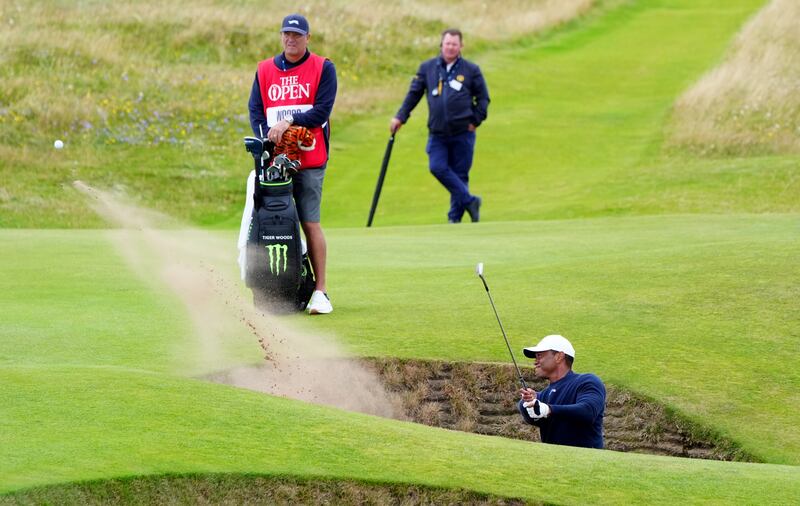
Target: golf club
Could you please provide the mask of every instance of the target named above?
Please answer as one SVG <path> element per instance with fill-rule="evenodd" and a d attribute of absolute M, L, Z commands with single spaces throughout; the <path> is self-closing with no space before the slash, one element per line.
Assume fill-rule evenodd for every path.
<path fill-rule="evenodd" d="M 395 136 L 393 133 L 389 138 L 382 163 L 371 206 L 368 218 L 367 227 L 371 227 L 375 212 L 382 188 L 391 154 Z"/>
<path fill-rule="evenodd" d="M 487 283 L 483 275 L 483 263 L 481 262 L 476 265 L 476 273 L 483 283 L 484 286 L 502 333 L 513 363 L 519 378 L 519 380 L 523 388 L 527 389 L 528 386 L 524 379 L 518 366 L 511 348 L 505 331 L 496 309 L 496 308 Z M 538 399 L 534 403 L 534 411 L 537 415 L 540 413 Z"/>

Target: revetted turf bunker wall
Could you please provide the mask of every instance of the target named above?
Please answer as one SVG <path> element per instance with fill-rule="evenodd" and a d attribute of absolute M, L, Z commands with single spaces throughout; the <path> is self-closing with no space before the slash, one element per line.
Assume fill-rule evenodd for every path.
<path fill-rule="evenodd" d="M 457 363 L 379 358 L 366 361 L 380 375 L 387 389 L 397 395 L 407 416 L 415 422 L 457 430 L 534 441 L 539 441 L 538 429 L 524 423 L 517 412 L 516 404 L 519 386 L 515 370 L 512 365 L 476 363 Z M 754 461 L 753 457 L 746 454 L 732 442 L 669 411 L 664 406 L 611 385 L 607 385 L 607 399 L 604 427 L 606 449 L 695 458 L 723 460 Z M 538 390 L 543 389 L 546 383 L 535 377 L 531 368 L 522 368 L 523 375 L 530 386 Z"/>

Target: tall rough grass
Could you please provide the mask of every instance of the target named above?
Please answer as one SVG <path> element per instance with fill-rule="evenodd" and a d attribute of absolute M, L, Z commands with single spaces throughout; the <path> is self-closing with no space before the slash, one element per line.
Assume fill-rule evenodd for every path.
<path fill-rule="evenodd" d="M 202 144 L 206 147 L 229 143 L 232 136 L 248 131 L 246 104 L 257 61 L 279 52 L 279 23 L 290 7 L 281 2 L 247 0 L 223 3 L 210 0 L 165 2 L 124 0 L 117 2 L 95 0 L 77 1 L 44 0 L 27 2 L 0 0 L 0 145 L 48 144 L 58 137 L 101 145 Z M 362 0 L 310 0 L 300 10 L 309 18 L 312 29 L 311 49 L 332 59 L 337 64 L 341 93 L 334 113 L 341 117 L 368 112 L 396 90 L 422 58 L 437 53 L 439 31 L 448 26 L 461 26 L 469 44 L 490 44 L 561 23 L 582 13 L 599 0 L 529 0 L 496 2 L 431 0 L 372 1 Z"/>
<path fill-rule="evenodd" d="M 742 154 L 759 153 L 800 153 L 800 2 L 796 0 L 772 0 L 740 32 L 724 62 L 710 72 L 676 101 L 667 145 L 685 147 L 697 152 Z"/>

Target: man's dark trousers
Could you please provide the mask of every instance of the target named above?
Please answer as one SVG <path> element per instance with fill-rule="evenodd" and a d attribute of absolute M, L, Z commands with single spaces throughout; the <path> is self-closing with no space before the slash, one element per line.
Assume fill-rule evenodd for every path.
<path fill-rule="evenodd" d="M 429 170 L 451 194 L 451 205 L 448 214 L 449 222 L 460 222 L 467 206 L 475 197 L 470 194 L 468 189 L 469 173 L 472 164 L 476 134 L 468 131 L 454 136 L 430 135 L 426 150 L 429 156 Z"/>

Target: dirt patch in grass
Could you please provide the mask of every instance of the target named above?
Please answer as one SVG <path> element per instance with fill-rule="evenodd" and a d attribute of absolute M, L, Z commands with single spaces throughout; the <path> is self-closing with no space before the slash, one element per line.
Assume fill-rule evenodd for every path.
<path fill-rule="evenodd" d="M 0 505 L 41 504 L 119 505 L 140 504 L 158 505 L 195 504 L 208 505 L 215 504 L 238 505 L 270 504 L 361 505 L 365 504 L 394 505 L 446 504 L 483 505 L 513 505 L 536 504 L 527 501 L 493 496 L 462 490 L 443 489 L 413 485 L 368 483 L 348 480 L 334 480 L 326 479 L 304 480 L 291 477 L 277 477 L 231 474 L 178 476 L 150 476 L 60 485 L 28 489 L 0 497 Z"/>
<path fill-rule="evenodd" d="M 458 363 L 381 358 L 364 360 L 383 380 L 385 388 L 397 396 L 408 418 L 418 423 L 463 431 L 539 442 L 539 430 L 523 422 L 516 408 L 518 381 L 513 366 L 504 364 Z M 607 399 L 604 426 L 606 448 L 611 450 L 717 460 L 755 461 L 753 457 L 745 453 L 735 444 L 712 431 L 680 417 L 663 406 L 646 398 L 607 384 Z M 534 376 L 531 368 L 522 368 L 527 383 L 538 391 L 547 384 Z"/>

